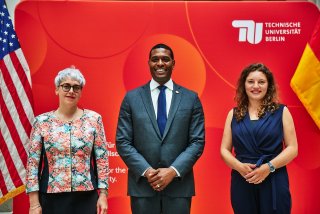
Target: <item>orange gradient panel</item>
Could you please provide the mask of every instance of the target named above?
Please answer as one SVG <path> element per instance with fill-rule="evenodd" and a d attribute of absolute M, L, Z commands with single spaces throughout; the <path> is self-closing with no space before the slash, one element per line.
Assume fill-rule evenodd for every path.
<path fill-rule="evenodd" d="M 24 42 L 20 44 L 23 51 L 29 66 L 32 75 L 36 73 L 42 64 L 45 59 L 47 52 L 47 38 L 39 21 L 30 14 L 22 10 L 17 9 L 15 12 L 15 20 L 24 20 L 24 23 L 16 22 L 15 27 L 19 39 L 23 34 L 23 38 Z M 38 54 L 32 54 L 36 52 Z"/>
<path fill-rule="evenodd" d="M 171 47 L 174 53 L 175 62 L 175 67 L 172 74 L 172 78 L 176 83 L 198 92 L 201 95 L 205 86 L 206 80 L 206 68 L 201 56 L 195 47 L 189 42 L 183 38 L 174 35 L 166 34 L 159 34 L 157 35 L 151 36 L 145 39 L 136 45 L 128 55 L 125 63 L 123 76 L 124 84 L 127 90 L 132 89 L 140 85 L 144 84 L 151 79 L 148 63 L 148 59 L 150 50 L 153 46 L 159 43 L 164 43 Z"/>
<path fill-rule="evenodd" d="M 88 4 L 88 2 L 79 2 L 65 1 L 63 2 L 52 2 L 38 3 L 39 18 L 46 33 L 56 44 L 66 51 L 81 57 L 96 58 L 106 58 L 123 52 L 135 43 L 143 34 L 149 24 L 149 17 L 153 7 L 153 4 L 127 4 L 124 2 L 112 2 L 108 5 L 103 2 L 96 2 L 92 4 Z M 140 25 L 136 25 L 130 24 L 133 20 Z M 52 13 L 52 7 L 54 7 L 56 12 Z M 121 11 L 121 13 L 117 13 L 114 11 Z M 136 15 L 138 10 L 140 15 Z M 122 41 L 120 42 L 111 42 L 113 41 Z M 75 13 L 69 11 L 77 11 Z"/>
<path fill-rule="evenodd" d="M 176 62 L 172 78 L 176 83 L 198 92 L 205 111 L 206 139 L 206 146 L 203 154 L 194 167 L 196 191 L 196 195 L 192 200 L 192 214 L 232 213 L 230 198 L 230 169 L 220 158 L 220 147 L 226 115 L 234 105 L 235 85 L 242 69 L 247 65 L 254 62 L 264 62 L 274 73 L 281 97 L 281 102 L 287 105 L 295 122 L 299 146 L 299 155 L 288 167 L 293 206 L 291 214 L 318 214 L 320 209 L 319 196 L 320 180 L 320 132 L 290 87 L 290 81 L 319 16 L 319 9 L 310 2 L 269 2 L 163 1 L 150 2 L 146 1 L 79 1 L 25 0 L 17 5 L 15 12 L 15 25 L 21 46 L 31 70 L 36 115 L 57 108 L 59 99 L 54 93 L 53 79 L 58 71 L 73 64 L 82 71 L 87 81 L 79 106 L 97 111 L 102 115 L 108 142 L 114 143 L 119 109 L 123 97 L 127 91 L 142 85 L 149 81 L 151 77 L 148 64 L 148 58 L 151 47 L 158 43 L 165 43 L 173 49 Z M 301 34 L 286 35 L 286 42 L 267 42 L 263 40 L 258 44 L 251 44 L 247 42 L 239 42 L 239 29 L 232 26 L 233 20 L 252 20 L 256 23 L 301 22 Z M 110 182 L 109 206 L 108 213 L 117 214 L 130 214 L 130 203 L 127 195 L 127 174 L 113 171 L 110 175 L 116 182 Z M 27 214 L 29 209 L 26 194 L 22 194 L 14 199 L 14 213 Z M 120 157 L 109 155 L 110 167 L 127 169 Z M 110 147 L 110 152 L 116 152 L 116 148 Z"/>

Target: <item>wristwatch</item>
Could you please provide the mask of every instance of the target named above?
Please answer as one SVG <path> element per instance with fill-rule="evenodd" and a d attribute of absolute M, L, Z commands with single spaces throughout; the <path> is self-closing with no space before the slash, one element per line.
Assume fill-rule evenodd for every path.
<path fill-rule="evenodd" d="M 272 164 L 271 162 L 267 162 L 267 164 L 269 167 L 271 173 L 275 172 L 275 168 Z"/>

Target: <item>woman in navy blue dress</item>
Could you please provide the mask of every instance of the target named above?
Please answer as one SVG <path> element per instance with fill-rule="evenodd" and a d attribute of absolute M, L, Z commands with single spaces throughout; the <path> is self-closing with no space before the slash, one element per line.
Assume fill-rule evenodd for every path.
<path fill-rule="evenodd" d="M 243 70 L 239 79 L 235 99 L 238 105 L 229 112 L 226 121 L 221 146 L 221 155 L 226 164 L 232 169 L 231 178 L 231 202 L 235 214 L 268 214 L 277 213 L 285 214 L 291 212 L 291 197 L 289 189 L 289 181 L 286 166 L 289 163 L 297 156 L 298 148 L 294 124 L 292 117 L 287 107 L 278 102 L 277 93 L 274 78 L 269 69 L 263 64 L 258 63 L 250 65 Z"/>

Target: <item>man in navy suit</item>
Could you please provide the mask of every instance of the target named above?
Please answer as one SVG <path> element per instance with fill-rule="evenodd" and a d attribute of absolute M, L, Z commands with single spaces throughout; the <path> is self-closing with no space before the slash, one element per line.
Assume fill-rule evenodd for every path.
<path fill-rule="evenodd" d="M 193 167 L 196 162 L 203 152 L 205 143 L 204 115 L 202 105 L 197 94 L 173 82 L 171 76 L 175 63 L 173 51 L 166 44 L 157 44 L 151 49 L 148 62 L 152 79 L 146 84 L 127 93 L 121 105 L 116 136 L 117 151 L 129 169 L 128 174 L 128 194 L 131 200 L 131 209 L 133 214 L 190 214 L 191 199 L 195 194 Z"/>

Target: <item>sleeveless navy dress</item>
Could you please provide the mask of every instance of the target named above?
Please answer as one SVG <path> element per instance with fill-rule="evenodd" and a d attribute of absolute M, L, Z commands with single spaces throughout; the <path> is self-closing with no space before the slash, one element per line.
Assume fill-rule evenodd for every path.
<path fill-rule="evenodd" d="M 232 135 L 232 141 L 236 158 L 243 163 L 252 163 L 257 165 L 258 167 L 271 160 L 283 150 L 283 136 L 284 138 L 282 118 L 284 105 L 282 105 L 273 113 L 267 112 L 263 117 L 256 120 L 250 120 L 248 112 L 242 121 L 237 122 L 234 115 L 231 123 Z M 282 167 L 271 173 L 269 175 L 261 184 L 250 184 L 236 171 L 232 169 L 231 176 L 231 202 L 235 214 L 268 214 L 277 213 L 286 214 L 291 212 L 291 197 L 289 189 L 289 182 L 286 167 Z"/>

